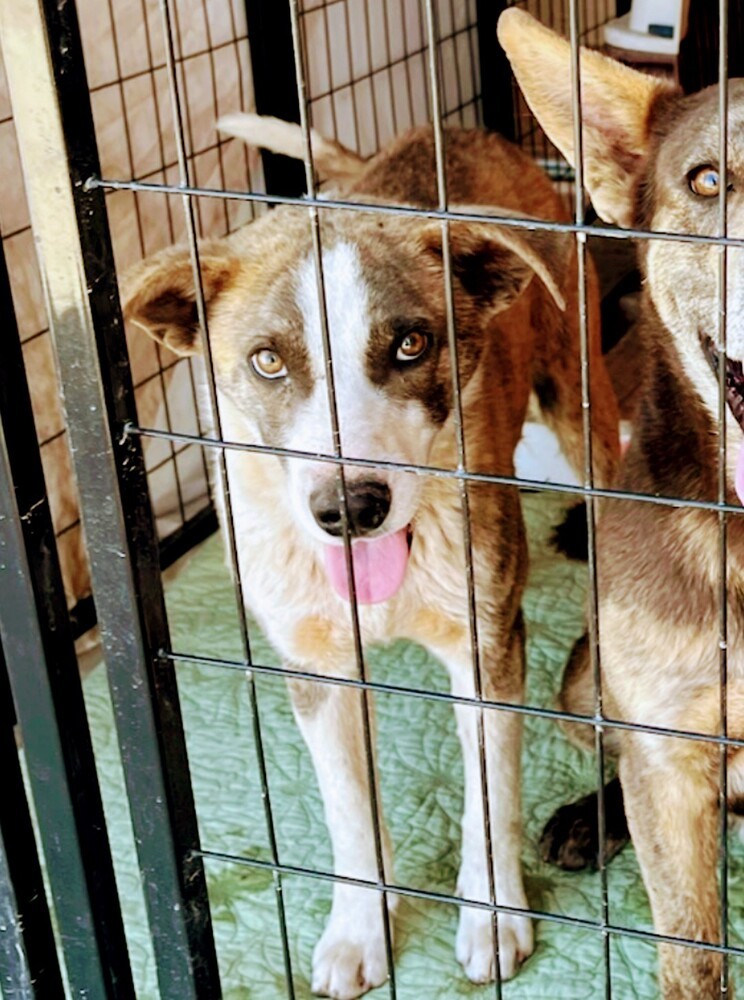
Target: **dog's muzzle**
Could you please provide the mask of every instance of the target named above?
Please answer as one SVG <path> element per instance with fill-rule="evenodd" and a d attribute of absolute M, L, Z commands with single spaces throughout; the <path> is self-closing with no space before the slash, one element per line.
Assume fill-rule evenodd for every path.
<path fill-rule="evenodd" d="M 344 513 L 336 482 L 332 480 L 315 490 L 310 499 L 310 508 L 317 523 L 330 538 L 324 553 L 325 569 L 329 582 L 338 595 L 350 601 L 352 593 L 359 604 L 372 604 L 384 602 L 394 596 L 403 584 L 408 563 L 411 543 L 411 530 L 409 525 L 395 531 L 384 533 L 384 526 L 392 505 L 392 495 L 388 484 L 377 480 L 346 481 L 346 515 L 351 546 L 351 566 L 347 565 L 346 548 L 338 543 L 344 532 Z"/>
<path fill-rule="evenodd" d="M 353 538 L 362 538 L 374 532 L 382 526 L 390 510 L 391 502 L 391 492 L 387 484 L 376 480 L 365 480 L 346 483 L 346 505 L 349 533 Z M 317 523 L 326 533 L 335 538 L 341 537 L 343 533 L 343 512 L 336 482 L 335 479 L 315 491 L 310 498 L 310 508 Z"/>
<path fill-rule="evenodd" d="M 726 403 L 739 426 L 744 432 L 744 369 L 742 362 L 725 357 L 725 393 Z M 716 348 L 711 338 L 701 334 L 700 339 L 706 357 L 716 379 L 720 379 L 721 354 Z M 740 447 L 734 478 L 735 490 L 740 501 L 744 506 L 744 440 Z"/>

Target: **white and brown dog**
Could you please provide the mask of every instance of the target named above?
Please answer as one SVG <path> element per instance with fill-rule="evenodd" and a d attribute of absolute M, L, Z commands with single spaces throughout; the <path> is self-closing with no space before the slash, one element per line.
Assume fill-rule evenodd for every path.
<path fill-rule="evenodd" d="M 454 469 L 458 462 L 439 221 L 347 210 L 320 209 L 322 259 L 341 448 L 346 459 L 345 499 L 363 644 L 406 638 L 422 644 L 446 664 L 456 695 L 475 696 L 459 481 L 352 463 L 354 459 Z M 577 469 L 583 466 L 576 262 L 570 237 L 482 223 L 451 224 L 453 284 L 467 467 L 471 472 L 513 475 L 513 457 L 532 389 Z M 200 255 L 223 430 L 227 441 L 260 443 L 317 455 L 334 453 L 322 343 L 321 306 L 307 209 L 293 206 L 277 209 L 226 239 L 202 245 Z M 228 450 L 227 467 L 245 601 L 288 666 L 340 678 L 357 677 L 337 470 L 331 463 Z M 527 564 L 519 496 L 514 486 L 468 483 L 482 692 L 487 699 L 519 703 L 524 689 L 524 632 L 520 605 Z M 378 881 L 359 690 L 298 680 L 290 684 L 295 714 L 314 760 L 333 844 L 336 873 Z M 489 206 L 550 220 L 567 216 L 547 177 L 518 150 L 492 134 L 454 130 L 446 132 L 446 164 L 452 205 Z M 368 162 L 314 134 L 315 167 L 346 200 L 434 207 L 437 201 L 433 132 L 425 127 L 404 135 Z M 316 993 L 349 999 L 384 981 L 388 973 L 380 899 L 377 891 L 336 883 L 330 920 L 314 952 L 312 987 Z M 483 713 L 494 876 L 498 904 L 526 908 L 520 861 L 520 716 L 489 709 Z M 182 355 L 197 352 L 200 344 L 191 264 L 185 248 L 157 254 L 129 275 L 123 297 L 126 317 Z M 459 892 L 467 900 L 488 901 L 489 888 L 476 708 L 455 708 L 465 767 L 465 800 Z M 617 455 L 617 411 L 599 350 L 596 282 L 590 272 L 589 301 L 593 374 L 594 457 L 597 482 L 608 483 Z M 469 979 L 480 983 L 496 976 L 490 912 L 464 906 L 455 949 Z M 228 127 L 247 141 L 298 157 L 303 149 L 299 127 L 253 116 L 233 116 Z M 498 922 L 500 975 L 508 979 L 533 948 L 530 918 L 502 913 Z M 383 830 L 385 879 L 393 882 L 391 848 Z"/>

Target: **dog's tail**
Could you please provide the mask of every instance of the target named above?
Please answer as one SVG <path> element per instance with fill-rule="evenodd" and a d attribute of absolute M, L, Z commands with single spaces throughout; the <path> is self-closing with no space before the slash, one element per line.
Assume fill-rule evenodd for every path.
<path fill-rule="evenodd" d="M 297 159 L 303 159 L 305 154 L 304 137 L 300 126 L 277 118 L 250 113 L 235 113 L 221 117 L 217 123 L 217 128 L 222 132 L 235 137 L 248 144 Z M 366 162 L 362 157 L 335 141 L 327 139 L 311 128 L 311 143 L 313 162 L 320 180 L 346 179 L 360 173 Z"/>

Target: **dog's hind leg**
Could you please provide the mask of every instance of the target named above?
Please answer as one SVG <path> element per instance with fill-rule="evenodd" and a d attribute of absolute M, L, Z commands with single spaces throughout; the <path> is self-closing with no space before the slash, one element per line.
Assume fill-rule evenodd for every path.
<path fill-rule="evenodd" d="M 312 756 L 324 805 L 326 819 L 332 842 L 335 874 L 377 883 L 379 877 L 364 737 L 361 691 L 346 687 L 293 680 L 290 689 L 295 716 Z M 337 882 L 334 886 L 331 915 L 313 954 L 312 991 L 321 995 L 350 1000 L 383 983 L 388 978 L 388 971 L 383 899 L 379 891 Z M 392 856 L 388 836 L 380 817 L 380 833 L 386 881 L 392 879 Z M 395 897 L 389 897 L 389 910 L 394 910 Z"/>
<path fill-rule="evenodd" d="M 492 859 L 496 903 L 523 909 L 527 907 L 521 868 L 521 843 L 522 839 L 520 782 L 521 718 L 517 713 L 457 704 L 455 708 L 459 738 L 462 746 L 465 778 L 465 799 L 462 823 L 462 856 L 457 889 L 462 898 L 483 902 L 489 902 L 488 860 Z M 495 954 L 491 914 L 488 910 L 462 906 L 455 951 L 469 979 L 475 982 L 486 982 L 495 978 Z M 511 978 L 534 948 L 531 918 L 501 913 L 498 917 L 498 957 L 501 979 Z M 480 653 L 496 677 L 522 677 L 524 651 L 522 629 L 516 629 L 510 647 L 503 654 L 486 647 Z M 470 655 L 459 658 L 448 658 L 453 693 L 470 698 L 475 693 Z M 482 713 L 485 740 L 486 786 L 489 804 L 490 846 L 485 842 L 483 778 L 479 748 L 479 717 Z M 484 695 L 491 699 L 516 700 L 512 697 L 486 683 Z M 509 667 L 497 661 L 509 660 Z"/>
<path fill-rule="evenodd" d="M 596 868 L 599 862 L 599 799 L 597 791 L 557 809 L 545 826 L 540 838 L 540 852 L 544 861 L 568 871 L 577 871 Z M 628 842 L 630 838 L 624 806 L 624 799 L 619 779 L 615 778 L 605 784 L 603 796 L 604 808 L 604 863 L 610 861 Z"/>
<path fill-rule="evenodd" d="M 557 707 L 560 711 L 574 715 L 592 718 L 596 713 L 596 694 L 594 672 L 591 656 L 589 634 L 585 633 L 574 643 L 563 675 L 561 689 L 557 702 Z M 561 727 L 574 745 L 587 749 L 593 749 L 595 744 L 594 726 L 590 723 L 576 722 L 566 720 L 561 722 Z M 611 757 L 618 758 L 620 751 L 620 744 L 616 730 L 610 729 L 605 731 L 604 747 Z M 605 691 L 605 702 L 608 697 Z"/>

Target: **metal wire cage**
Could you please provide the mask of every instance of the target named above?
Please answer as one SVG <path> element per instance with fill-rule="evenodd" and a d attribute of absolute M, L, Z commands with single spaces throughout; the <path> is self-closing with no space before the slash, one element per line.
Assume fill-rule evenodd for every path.
<path fill-rule="evenodd" d="M 728 834 L 726 804 L 728 751 L 744 745 L 727 734 L 727 520 L 741 511 L 726 503 L 724 447 L 717 500 L 702 501 L 597 488 L 593 482 L 589 354 L 586 306 L 586 235 L 615 239 L 707 241 L 705 237 L 608 228 L 587 223 L 583 174 L 571 171 L 534 122 L 494 49 L 494 24 L 503 4 L 351 0 L 248 4 L 246 26 L 232 4 L 223 41 L 215 37 L 212 3 L 186 11 L 168 0 L 138 7 L 135 27 L 146 41 L 139 64 L 125 65 L 114 33 L 112 81 L 86 79 L 83 54 L 87 17 L 70 2 L 10 0 L 0 6 L 0 30 L 65 406 L 112 701 L 160 997 L 177 999 L 229 995 L 214 938 L 205 868 L 223 863 L 271 873 L 277 924 L 264 930 L 279 941 L 286 997 L 301 996 L 286 909 L 287 883 L 309 879 L 360 886 L 378 894 L 385 918 L 389 997 L 406 994 L 399 986 L 387 909 L 391 895 L 487 910 L 497 920 L 514 909 L 499 902 L 489 853 L 490 899 L 485 902 L 387 880 L 379 831 L 380 789 L 373 761 L 370 695 L 466 705 L 477 711 L 483 775 L 483 711 L 584 724 L 595 731 L 599 842 L 597 919 L 535 909 L 524 913 L 593 937 L 602 956 L 601 995 L 618 997 L 616 942 L 673 943 L 724 955 L 721 997 L 729 995 L 728 963 L 744 954 L 730 939 Z M 232 231 L 267 206 L 296 203 L 307 211 L 324 315 L 323 266 L 319 212 L 350 211 L 419 215 L 440 222 L 446 249 L 450 223 L 464 217 L 448 209 L 443 145 L 446 123 L 495 127 L 527 148 L 563 187 L 573 206 L 573 223 L 539 222 L 538 228 L 574 234 L 578 253 L 585 464 L 583 484 L 572 486 L 474 472 L 467 467 L 460 412 L 457 468 L 409 470 L 456 481 L 466 516 L 469 484 L 484 482 L 581 497 L 587 502 L 589 625 L 596 710 L 584 717 L 538 705 L 488 701 L 481 695 L 469 522 L 463 521 L 476 696 L 380 683 L 370 678 L 354 600 L 351 611 L 358 676 L 344 679 L 288 670 L 256 658 L 251 624 L 244 610 L 233 518 L 227 496 L 225 529 L 240 618 L 242 654 L 229 659 L 173 647 L 146 476 L 177 467 L 182 454 L 213 452 L 223 479 L 229 449 L 326 462 L 345 474 L 331 381 L 329 403 L 336 449 L 320 457 L 223 439 L 210 349 L 207 310 L 199 274 L 199 236 Z M 133 997 L 136 992 L 82 696 L 17 329 L 9 318 L 1 392 L 0 537 L 5 570 L 0 587 L 0 632 L 5 659 L 0 679 L 0 760 L 8 770 L 8 794 L 0 803 L 0 983 L 4 995 Z M 600 498 L 712 511 L 719 522 L 721 733 L 714 735 L 644 726 L 606 717 L 601 688 L 595 522 Z M 691 942 L 613 920 L 604 842 L 605 733 L 616 729 L 708 742 L 720 748 L 720 933 L 717 940 Z M 361 692 L 371 813 L 376 827 L 377 879 L 362 880 L 287 861 L 279 850 L 256 678 L 348 686 Z M 117 259 L 110 229 L 121 212 L 145 254 L 151 213 L 160 212 L 169 240 L 184 238 L 190 247 L 204 351 L 209 424 L 194 401 L 188 423 L 167 416 L 161 427 L 140 422 L 117 293 Z M 177 664 L 244 673 L 265 821 L 267 850 L 262 857 L 214 849 L 200 840 L 176 678 Z M 426 121 L 434 127 L 439 198 L 437 209 L 424 211 L 322 198 L 317 189 L 309 139 L 311 125 L 368 156 L 403 129 Z M 236 67 L 238 104 L 250 104 L 249 85 L 258 111 L 300 121 L 307 142 L 304 168 L 267 155 L 262 169 L 234 144 L 196 133 L 190 118 L 199 99 L 220 111 L 220 52 Z M 155 160 L 137 162 L 133 115 L 123 114 L 123 157 L 100 163 L 95 117 L 97 94 L 125 95 L 144 86 L 151 113 L 141 125 L 155 141 Z M 579 42 L 597 44 L 600 24 L 617 13 L 614 3 L 545 0 L 527 6 L 572 41 L 575 130 L 580 144 Z M 450 288 L 445 288 L 455 407 L 461 410 L 457 369 L 457 332 Z M 721 322 L 725 337 L 725 248 L 744 244 L 726 236 L 726 183 L 721 184 Z M 719 1 L 719 77 L 727 77 L 728 9 Z M 721 87 L 720 163 L 726 163 L 727 90 Z M 28 770 L 24 783 L 12 733 L 17 712 Z M 466 219 L 535 228 L 535 221 L 470 214 Z M 9 276 L 1 270 L 0 295 L 6 316 L 14 317 Z M 30 792 L 46 873 L 39 866 L 27 796 Z M 165 383 L 169 363 L 158 358 L 145 378 Z M 201 17 L 203 44 L 189 37 L 186 17 Z M 146 466 L 142 447 L 147 440 L 160 444 L 161 455 Z M 180 526 L 191 518 L 175 472 Z M 324 360 L 333 368 L 326 318 L 322 325 Z M 719 418 L 725 420 L 725 380 L 721 372 Z M 503 995 L 497 960 L 495 983 L 483 992 Z M 26 78 L 29 59 L 38 70 L 31 89 Z M 189 374 L 185 389 L 196 400 L 195 382 Z M 110 25 L 118 21 L 115 3 L 107 9 Z M 424 981 L 407 995 L 426 995 Z"/>

